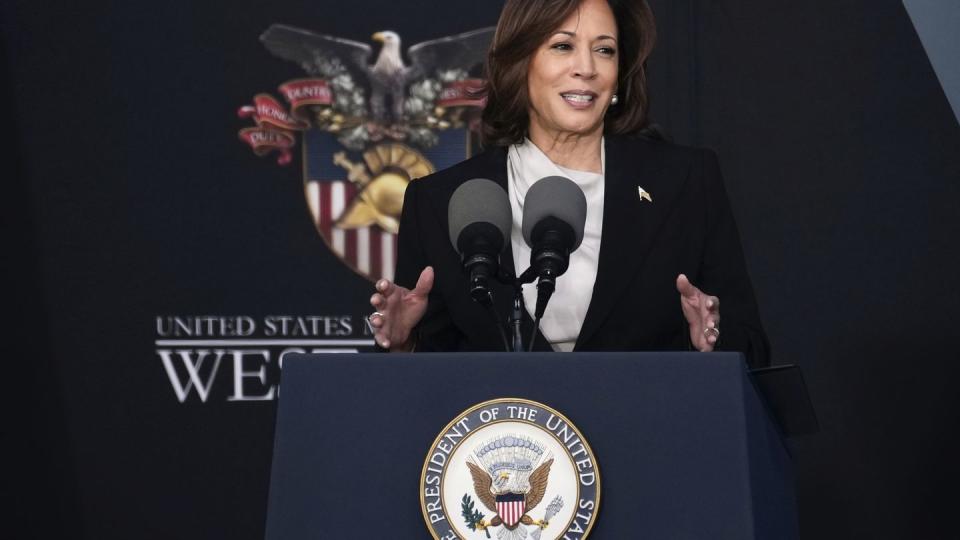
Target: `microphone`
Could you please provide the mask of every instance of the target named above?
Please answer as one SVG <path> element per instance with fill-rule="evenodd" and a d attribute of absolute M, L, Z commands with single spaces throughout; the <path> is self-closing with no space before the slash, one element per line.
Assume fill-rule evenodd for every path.
<path fill-rule="evenodd" d="M 581 188 L 571 180 L 560 176 L 544 177 L 532 185 L 525 196 L 522 223 L 523 238 L 531 248 L 531 269 L 538 277 L 538 294 L 534 317 L 537 321 L 542 318 L 547 304 L 556 287 L 556 279 L 568 269 L 570 253 L 578 248 L 583 239 L 587 208 L 586 198 Z"/>
<path fill-rule="evenodd" d="M 492 307 L 492 298 L 489 287 L 489 277 L 497 275 L 499 268 L 499 257 L 512 224 L 511 210 L 507 193 L 501 186 L 491 180 L 478 178 L 469 180 L 458 187 L 451 198 L 448 207 L 448 219 L 450 239 L 455 249 L 461 255 L 463 268 L 469 273 L 470 295 L 475 301 L 487 307 Z"/>

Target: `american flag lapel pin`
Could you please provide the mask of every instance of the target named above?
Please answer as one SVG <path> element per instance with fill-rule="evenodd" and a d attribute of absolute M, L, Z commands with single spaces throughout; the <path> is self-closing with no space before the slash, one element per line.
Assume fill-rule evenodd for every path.
<path fill-rule="evenodd" d="M 647 192 L 644 188 L 640 187 L 638 187 L 639 198 L 642 200 L 645 200 L 652 203 L 652 198 L 649 192 Z"/>

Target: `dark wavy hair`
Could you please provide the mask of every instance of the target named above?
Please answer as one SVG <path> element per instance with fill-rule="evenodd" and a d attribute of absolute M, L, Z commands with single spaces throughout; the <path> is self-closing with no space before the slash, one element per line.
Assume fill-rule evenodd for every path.
<path fill-rule="evenodd" d="M 487 82 L 484 92 L 487 102 L 482 115 L 482 141 L 485 146 L 504 146 L 521 142 L 528 132 L 530 103 L 527 85 L 530 62 L 537 50 L 581 4 L 583 0 L 507 0 L 500 17 L 485 65 Z M 654 18 L 646 0 L 607 0 L 613 12 L 618 30 L 618 105 L 609 107 L 604 118 L 604 133 L 627 134 L 638 133 L 648 125 L 647 111 L 649 98 L 647 94 L 645 64 L 654 46 L 656 35 Z"/>

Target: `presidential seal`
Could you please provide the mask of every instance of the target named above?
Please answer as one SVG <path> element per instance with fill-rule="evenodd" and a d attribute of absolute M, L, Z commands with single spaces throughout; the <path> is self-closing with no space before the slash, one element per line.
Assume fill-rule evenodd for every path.
<path fill-rule="evenodd" d="M 578 540 L 587 537 L 595 522 L 600 498 L 600 475 L 593 452 L 580 431 L 562 414 L 543 404 L 519 398 L 504 398 L 477 404 L 456 417 L 440 433 L 428 452 L 420 480 L 420 497 L 424 520 L 434 539 L 441 540 L 495 538 L 499 540 Z"/>

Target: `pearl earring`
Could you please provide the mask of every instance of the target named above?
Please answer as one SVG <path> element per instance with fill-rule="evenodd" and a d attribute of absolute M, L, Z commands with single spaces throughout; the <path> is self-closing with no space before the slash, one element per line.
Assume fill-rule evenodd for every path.
<path fill-rule="evenodd" d="M 615 94 L 614 94 L 611 99 L 611 105 L 617 105 L 619 101 L 619 97 Z"/>

